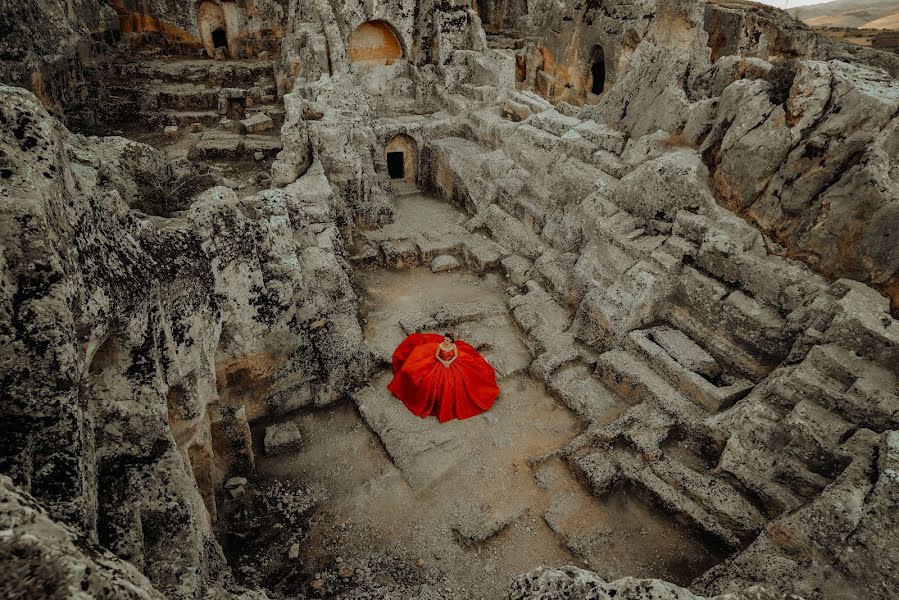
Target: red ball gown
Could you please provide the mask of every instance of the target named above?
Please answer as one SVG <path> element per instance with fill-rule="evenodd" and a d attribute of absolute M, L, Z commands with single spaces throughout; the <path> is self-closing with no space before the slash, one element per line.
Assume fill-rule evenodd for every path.
<path fill-rule="evenodd" d="M 474 416 L 489 409 L 499 394 L 494 370 L 472 346 L 463 341 L 455 341 L 459 356 L 446 368 L 434 356 L 444 337 L 436 334 L 412 333 L 393 352 L 392 365 L 394 377 L 387 387 L 413 413 L 423 418 L 434 414 L 441 423 L 455 418 L 462 419 Z M 453 352 L 440 351 L 442 359 L 447 360 L 452 358 Z"/>

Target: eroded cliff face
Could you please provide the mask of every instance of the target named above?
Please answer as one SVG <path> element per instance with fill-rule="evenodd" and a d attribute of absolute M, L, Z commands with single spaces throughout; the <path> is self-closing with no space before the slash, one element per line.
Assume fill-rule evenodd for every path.
<path fill-rule="evenodd" d="M 93 90 L 102 94 L 103 86 L 98 70 L 102 66 L 103 56 L 108 44 L 114 42 L 118 35 L 118 26 L 114 11 L 103 3 L 88 1 L 66 2 L 47 1 L 23 3 L 12 0 L 4 0 L 0 6 L 0 79 L 5 83 L 24 87 L 31 90 L 57 117 L 72 122 L 93 120 L 94 107 L 90 106 Z"/>
<path fill-rule="evenodd" d="M 553 13 L 548 20 L 558 24 L 518 55 L 526 75 L 520 85 L 553 100 L 584 106 L 572 111 L 637 136 L 665 130 L 677 144 L 698 148 L 712 178 L 712 189 L 718 202 L 745 216 L 784 247 L 788 255 L 800 258 L 829 277 L 849 277 L 870 282 L 891 297 L 894 308 L 899 305 L 896 273 L 899 266 L 890 232 L 895 226 L 895 134 L 897 109 L 896 58 L 890 54 L 861 50 L 820 37 L 778 10 L 735 3 L 659 2 L 633 5 L 623 17 L 604 4 Z M 600 59 L 606 83 L 590 92 Z"/>
<path fill-rule="evenodd" d="M 331 219 L 331 190 L 320 169 L 313 169 L 297 183 L 241 202 L 229 188 L 212 187 L 175 218 L 153 218 L 128 208 L 154 190 L 175 188 L 192 175 L 190 166 L 170 163 L 149 147 L 120 138 L 86 138 L 69 133 L 25 90 L 3 87 L 2 114 L 4 130 L 2 195 L 8 207 L 3 227 L 5 315 L 3 357 L 8 416 L 3 451 L 4 472 L 45 504 L 53 514 L 140 567 L 158 589 L 170 597 L 197 597 L 224 562 L 211 530 L 216 514 L 215 496 L 225 474 L 248 472 L 254 462 L 247 420 L 308 404 L 330 403 L 367 374 L 368 357 L 361 345 L 355 298 L 342 257 L 342 244 Z"/>
<path fill-rule="evenodd" d="M 8 477 L 2 476 L 0 480 L 0 494 L 4 507 L 0 520 L 3 530 L 2 555 L 4 574 L 0 587 L 5 596 L 42 597 L 63 598 L 83 594 L 89 597 L 158 600 L 165 598 L 133 565 L 117 557 L 110 552 L 90 543 L 85 544 L 76 530 L 61 524 L 50 517 L 40 503 L 14 485 Z M 47 560 L 54 554 L 57 560 Z"/>
<path fill-rule="evenodd" d="M 229 58 L 253 57 L 263 51 L 277 52 L 285 30 L 285 0 L 252 0 L 248 2 L 232 2 L 216 0 L 205 0 L 197 2 L 184 2 L 177 0 L 156 0 L 149 2 L 136 2 L 132 0 L 111 0 L 107 3 L 114 9 L 118 17 L 121 34 L 138 34 L 142 38 L 158 41 L 184 51 L 203 51 L 212 57 L 219 48 Z"/>

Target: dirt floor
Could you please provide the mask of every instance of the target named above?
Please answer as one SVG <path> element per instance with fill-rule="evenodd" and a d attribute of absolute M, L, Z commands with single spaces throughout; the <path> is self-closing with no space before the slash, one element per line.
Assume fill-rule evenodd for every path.
<path fill-rule="evenodd" d="M 299 559 L 312 578 L 339 565 L 371 565 L 371 556 L 387 556 L 401 572 L 418 570 L 420 581 L 437 583 L 463 598 L 503 598 L 511 577 L 539 566 L 572 564 L 593 569 L 610 579 L 626 575 L 661 577 L 684 584 L 722 559 L 676 521 L 645 503 L 639 495 L 622 487 L 599 499 L 590 494 L 554 452 L 583 430 L 584 424 L 551 396 L 528 373 L 527 341 L 506 311 L 509 283 L 497 273 L 477 275 L 463 270 L 435 274 L 425 267 L 401 270 L 378 269 L 357 271 L 357 283 L 363 296 L 364 334 L 375 355 L 385 360 L 405 334 L 399 322 L 410 315 L 429 315 L 445 306 L 476 302 L 487 306 L 486 313 L 453 326 L 461 339 L 471 340 L 497 369 L 501 394 L 491 411 L 467 420 L 445 423 L 415 417 L 384 388 L 391 375 L 386 367 L 350 402 L 293 415 L 303 435 L 303 447 L 296 452 L 272 457 L 258 455 L 258 476 L 263 480 L 296 480 L 322 493 L 310 519 Z M 465 216 L 433 198 L 419 198 L 418 210 L 410 210 L 417 197 L 402 199 L 398 228 L 432 227 L 436 212 L 444 223 L 459 223 Z M 265 433 L 260 426 L 254 433 L 257 440 Z M 396 579 L 385 570 L 384 579 Z"/>

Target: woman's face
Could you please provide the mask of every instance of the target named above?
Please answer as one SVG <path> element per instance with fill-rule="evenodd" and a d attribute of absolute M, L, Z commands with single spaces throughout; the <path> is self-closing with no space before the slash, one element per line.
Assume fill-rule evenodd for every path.
<path fill-rule="evenodd" d="M 444 342 L 447 344 L 451 344 L 453 343 L 453 339 L 450 336 L 446 335 L 444 337 Z"/>

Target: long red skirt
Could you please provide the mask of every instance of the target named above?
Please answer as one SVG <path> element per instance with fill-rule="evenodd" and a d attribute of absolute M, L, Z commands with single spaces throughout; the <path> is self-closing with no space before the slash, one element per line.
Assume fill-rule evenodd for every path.
<path fill-rule="evenodd" d="M 444 337 L 437 334 L 412 333 L 398 346 L 393 355 L 392 362 L 394 377 L 387 387 L 413 413 L 423 418 L 434 414 L 441 423 L 455 418 L 462 419 L 471 417 L 489 409 L 499 394 L 494 370 L 474 348 L 465 342 L 457 340 L 458 358 L 447 368 L 438 361 L 435 354 Z"/>

